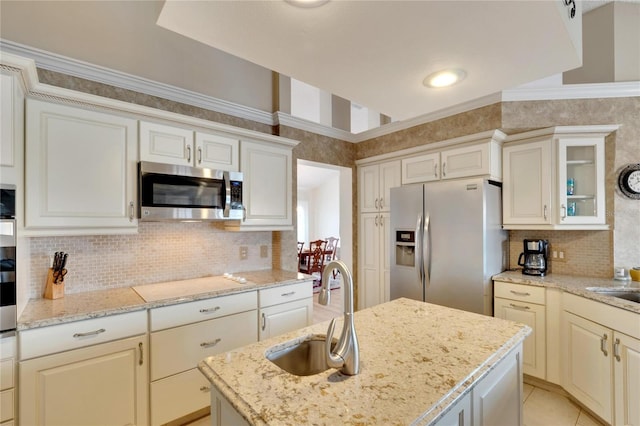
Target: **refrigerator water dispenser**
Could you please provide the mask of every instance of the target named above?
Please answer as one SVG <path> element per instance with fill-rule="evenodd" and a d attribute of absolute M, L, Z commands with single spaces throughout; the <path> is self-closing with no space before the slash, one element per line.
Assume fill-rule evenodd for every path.
<path fill-rule="evenodd" d="M 415 267 L 415 231 L 411 230 L 396 230 L 395 253 L 395 264 L 399 266 Z"/>

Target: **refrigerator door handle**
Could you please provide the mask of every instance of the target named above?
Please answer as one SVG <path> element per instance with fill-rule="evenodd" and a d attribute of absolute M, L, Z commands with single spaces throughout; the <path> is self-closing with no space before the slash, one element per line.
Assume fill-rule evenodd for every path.
<path fill-rule="evenodd" d="M 423 273 L 425 276 L 426 286 L 429 286 L 430 282 L 431 264 L 431 251 L 429 243 L 430 239 L 430 216 L 427 214 L 424 220 L 424 229 L 422 237 L 422 243 L 424 247 L 422 266 L 424 272 Z"/>
<path fill-rule="evenodd" d="M 422 255 L 421 257 L 422 249 L 422 215 L 418 215 L 415 236 L 414 235 L 415 240 L 414 261 L 416 270 L 420 283 L 424 282 L 423 281 L 423 272 Z"/>

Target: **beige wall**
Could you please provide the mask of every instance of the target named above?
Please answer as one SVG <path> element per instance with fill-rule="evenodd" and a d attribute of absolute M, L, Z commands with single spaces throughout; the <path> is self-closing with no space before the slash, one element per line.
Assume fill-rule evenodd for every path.
<path fill-rule="evenodd" d="M 27 45 L 72 58 L 134 75 L 266 111 L 272 112 L 272 75 L 270 70 L 174 33 L 156 25 L 156 20 L 165 1 L 1 1 L 0 35 L 3 39 Z"/>

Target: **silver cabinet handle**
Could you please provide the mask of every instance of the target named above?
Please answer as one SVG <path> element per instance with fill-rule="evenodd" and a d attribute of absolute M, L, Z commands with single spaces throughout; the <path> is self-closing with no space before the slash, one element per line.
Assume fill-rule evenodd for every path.
<path fill-rule="evenodd" d="M 384 224 L 384 216 L 380 215 L 380 226 L 383 226 Z"/>
<path fill-rule="evenodd" d="M 544 220 L 547 220 L 547 205 L 545 204 L 543 208 L 543 214 Z"/>
<path fill-rule="evenodd" d="M 621 361 L 620 348 L 620 339 L 616 338 L 614 343 L 613 350 L 615 359 L 619 362 Z"/>
<path fill-rule="evenodd" d="M 437 164 L 434 164 L 434 177 L 436 178 L 438 177 L 437 168 Z"/>
<path fill-rule="evenodd" d="M 188 144 L 186 148 L 187 150 L 187 161 L 190 162 L 191 162 L 191 146 L 189 145 Z"/>
<path fill-rule="evenodd" d="M 530 308 L 529 306 L 519 305 L 515 305 L 517 304 L 510 303 L 510 306 L 513 308 L 518 309 L 529 310 Z"/>
<path fill-rule="evenodd" d="M 198 163 L 201 164 L 202 162 L 202 148 L 200 147 L 199 146 L 197 150 L 198 152 Z"/>
<path fill-rule="evenodd" d="M 378 209 L 379 209 L 378 204 L 378 198 L 376 198 L 374 204 L 375 208 Z"/>
<path fill-rule="evenodd" d="M 245 206 L 243 204 L 242 208 L 243 212 L 243 217 L 242 221 L 245 222 L 247 218 L 247 210 Z"/>
<path fill-rule="evenodd" d="M 281 294 L 282 297 L 286 297 L 294 295 L 297 292 L 293 291 L 292 291 L 285 293 Z"/>
<path fill-rule="evenodd" d="M 106 329 L 102 328 L 100 329 L 89 332 L 81 333 L 76 333 L 72 336 L 75 338 L 78 338 L 90 336 L 100 334 L 106 332 Z"/>
<path fill-rule="evenodd" d="M 442 176 L 445 177 L 446 177 L 446 162 L 442 164 Z"/>
<path fill-rule="evenodd" d="M 262 313 L 262 324 L 261 329 L 264 331 L 266 327 L 266 317 L 264 313 Z"/>
<path fill-rule="evenodd" d="M 210 387 L 206 386 L 201 386 L 200 389 L 201 392 L 210 392 Z"/>
<path fill-rule="evenodd" d="M 378 224 L 378 217 L 376 214 L 375 221 L 375 225 L 377 228 Z"/>
<path fill-rule="evenodd" d="M 139 348 L 139 365 L 143 365 L 143 343 L 141 342 L 140 341 L 138 346 Z"/>
<path fill-rule="evenodd" d="M 566 207 L 563 203 L 561 206 L 561 218 L 563 221 L 566 217 Z"/>
<path fill-rule="evenodd" d="M 131 201 L 129 203 L 129 221 L 132 222 L 133 222 L 134 218 L 134 203 L 135 202 Z"/>
<path fill-rule="evenodd" d="M 515 295 L 522 296 L 530 296 L 530 293 L 526 292 L 522 292 L 511 290 L 510 291 L 511 293 Z"/>
<path fill-rule="evenodd" d="M 218 338 L 212 341 L 199 343 L 201 344 L 199 345 L 204 348 L 206 348 L 214 346 L 218 344 L 221 340 L 221 338 Z"/>
<path fill-rule="evenodd" d="M 385 198 L 381 197 L 379 203 L 379 208 L 382 209 L 383 209 L 384 205 L 384 199 Z"/>
<path fill-rule="evenodd" d="M 608 337 L 606 333 L 602 335 L 604 336 L 600 339 L 601 345 L 601 351 L 605 354 L 603 355 L 608 356 L 607 345 L 607 343 Z"/>
<path fill-rule="evenodd" d="M 204 314 L 208 313 L 212 313 L 217 311 L 221 309 L 220 306 L 214 306 L 216 307 L 208 308 L 204 308 L 199 310 L 199 312 Z"/>

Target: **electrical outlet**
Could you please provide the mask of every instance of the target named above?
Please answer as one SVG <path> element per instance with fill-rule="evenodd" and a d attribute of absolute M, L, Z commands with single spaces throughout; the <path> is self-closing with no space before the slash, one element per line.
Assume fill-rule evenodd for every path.
<path fill-rule="evenodd" d="M 261 258 L 267 258 L 268 256 L 268 246 L 266 245 L 261 245 L 260 248 L 260 254 Z"/>
<path fill-rule="evenodd" d="M 241 246 L 240 249 L 240 260 L 246 260 L 248 256 L 248 247 L 246 246 Z"/>
<path fill-rule="evenodd" d="M 555 259 L 553 259 L 557 262 L 566 262 L 567 260 L 567 255 L 566 251 L 562 250 L 558 250 L 558 257 Z"/>

